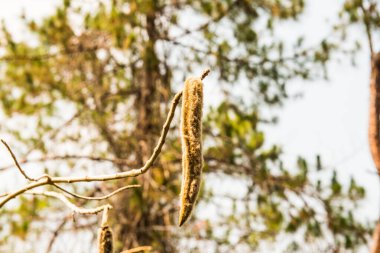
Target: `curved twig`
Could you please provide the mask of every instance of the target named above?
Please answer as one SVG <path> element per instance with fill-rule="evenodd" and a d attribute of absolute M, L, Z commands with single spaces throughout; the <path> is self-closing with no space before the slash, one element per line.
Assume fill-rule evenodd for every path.
<path fill-rule="evenodd" d="M 97 162 L 106 162 L 113 163 L 119 165 L 125 165 L 129 163 L 129 162 L 124 159 L 112 158 L 94 156 L 80 155 L 57 155 L 55 156 L 42 157 L 40 158 L 26 159 L 18 160 L 19 165 L 30 163 L 38 163 L 50 161 L 65 160 L 71 160 L 69 159 L 77 160 L 84 159 Z M 2 172 L 14 167 L 15 165 L 16 164 L 11 164 L 0 168 L 0 172 Z"/>
<path fill-rule="evenodd" d="M 53 232 L 51 239 L 50 239 L 47 247 L 45 251 L 47 253 L 51 252 L 51 250 L 60 232 L 64 227 L 68 220 L 68 217 L 65 217 L 58 226 Z"/>
<path fill-rule="evenodd" d="M 112 209 L 112 206 L 108 204 L 104 205 L 94 208 L 85 208 L 79 207 L 72 203 L 62 194 L 56 192 L 48 191 L 31 191 L 24 193 L 27 194 L 36 195 L 40 195 L 48 197 L 52 197 L 58 199 L 62 202 L 75 213 L 84 214 L 96 214 L 105 210 L 106 209 Z"/>
<path fill-rule="evenodd" d="M 161 135 L 155 148 L 151 156 L 148 160 L 143 167 L 136 169 L 131 169 L 131 170 L 118 173 L 110 174 L 88 176 L 74 177 L 52 177 L 46 174 L 36 179 L 30 177 L 26 174 L 18 163 L 16 157 L 13 155 L 12 157 L 14 160 L 16 165 L 25 178 L 33 182 L 19 189 L 14 192 L 7 195 L 0 203 L 0 208 L 12 199 L 32 189 L 45 185 L 55 185 L 59 183 L 91 182 L 100 181 L 107 181 L 126 178 L 129 177 L 135 177 L 139 175 L 144 174 L 153 164 L 159 155 L 163 146 L 165 142 L 166 138 L 168 132 L 175 113 L 176 108 L 182 95 L 182 91 L 179 91 L 174 97 L 169 111 L 161 132 Z M 208 69 L 202 73 L 201 78 L 202 80 L 209 74 L 210 70 Z M 9 148 L 9 151 L 13 154 L 11 150 L 4 140 L 1 141 Z"/>
<path fill-rule="evenodd" d="M 143 252 L 147 251 L 151 251 L 152 249 L 152 247 L 150 246 L 141 246 L 131 249 L 120 252 L 123 253 L 135 253 L 145 251 Z"/>
<path fill-rule="evenodd" d="M 145 164 L 142 168 L 137 169 L 133 169 L 128 171 L 112 174 L 77 177 L 50 177 L 45 175 L 36 182 L 31 183 L 10 194 L 6 197 L 0 202 L 0 208 L 4 205 L 9 201 L 19 195 L 27 191 L 43 185 L 62 183 L 86 182 L 101 181 L 106 181 L 125 178 L 130 177 L 135 177 L 144 173 L 149 169 L 157 158 L 165 142 L 166 137 L 170 127 L 171 122 L 174 116 L 175 109 L 178 104 L 180 99 L 182 95 L 182 92 L 180 92 L 175 95 L 165 123 L 163 127 L 161 135 L 157 145 L 155 148 L 153 153 L 150 158 Z"/>
<path fill-rule="evenodd" d="M 4 145 L 10 154 L 15 164 L 15 165 L 20 172 L 27 180 L 32 181 L 37 181 L 36 179 L 29 177 L 21 167 L 18 162 L 16 157 L 11 149 L 7 143 L 3 140 L 1 140 L 1 141 Z"/>
<path fill-rule="evenodd" d="M 96 197 L 90 197 L 81 195 L 71 192 L 60 186 L 56 184 L 53 184 L 53 186 L 66 193 L 76 198 L 87 200 L 104 200 L 109 198 L 127 189 L 136 188 L 140 187 L 140 185 L 129 185 L 119 188 L 116 190 L 104 196 Z"/>

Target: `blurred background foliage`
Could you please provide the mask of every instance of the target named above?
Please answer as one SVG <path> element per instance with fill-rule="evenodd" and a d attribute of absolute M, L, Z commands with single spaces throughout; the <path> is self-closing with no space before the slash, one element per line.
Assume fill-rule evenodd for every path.
<path fill-rule="evenodd" d="M 52 15 L 38 21 L 21 16 L 26 28 L 24 40 L 17 40 L 4 22 L 1 27 L 0 104 L 4 117 L 0 130 L 30 173 L 46 172 L 57 175 L 76 175 L 123 171 L 143 165 L 152 152 L 157 141 L 173 95 L 180 90 L 185 77 L 200 74 L 204 68 L 210 68 L 213 74 L 204 82 L 206 86 L 213 85 L 211 93 L 205 93 L 205 100 L 213 100 L 204 112 L 204 181 L 196 210 L 187 226 L 178 229 L 177 222 L 181 172 L 181 150 L 179 138 L 179 119 L 175 120 L 159 160 L 150 171 L 138 178 L 105 183 L 70 185 L 65 186 L 85 195 L 100 195 L 124 185 L 138 182 L 143 186 L 112 198 L 112 227 L 115 233 L 116 252 L 142 245 L 151 245 L 156 252 L 253 252 L 262 250 L 270 244 L 274 248 L 281 247 L 288 252 L 353 252 L 367 243 L 374 224 L 359 222 L 354 212 L 365 195 L 365 190 L 352 179 L 348 186 L 341 184 L 337 172 L 325 169 L 321 157 L 317 156 L 313 162 L 300 157 L 292 167 L 283 164 L 281 147 L 268 144 L 265 139 L 265 127 L 276 123 L 276 117 L 262 115 L 265 108 L 280 109 L 284 102 L 292 97 L 287 93 L 287 82 L 296 79 L 310 80 L 327 76 L 327 66 L 334 52 L 341 52 L 337 43 L 326 38 L 313 48 L 306 48 L 301 37 L 293 46 L 272 36 L 278 24 L 287 20 L 297 20 L 304 10 L 304 0 L 261 1 L 239 0 L 210 1 L 166 0 L 130 0 L 84 1 L 64 0 Z M 93 249 L 98 224 L 96 217 L 76 217 L 74 222 L 69 211 L 55 200 L 25 196 L 14 201 L 1 210 L 0 250 L 12 253 L 23 247 L 23 252 L 62 252 L 58 241 L 65 238 L 65 251 L 81 252 L 80 245 Z M 378 28 L 379 10 L 375 1 L 346 1 L 342 9 L 341 18 L 343 25 L 337 28 L 342 32 L 352 21 Z M 76 201 L 85 207 L 97 204 Z M 70 244 L 82 234 L 90 235 Z"/>

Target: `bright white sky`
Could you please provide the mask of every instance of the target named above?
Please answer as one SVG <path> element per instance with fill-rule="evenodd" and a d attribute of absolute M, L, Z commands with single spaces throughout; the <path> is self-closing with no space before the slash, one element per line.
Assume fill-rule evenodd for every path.
<path fill-rule="evenodd" d="M 363 49 L 359 54 L 357 60 L 357 66 L 353 67 L 348 59 L 344 62 L 335 62 L 329 66 L 330 81 L 321 80 L 310 83 L 294 81 L 294 91 L 304 90 L 303 98 L 291 101 L 286 105 L 280 119 L 280 124 L 270 131 L 268 135 L 274 143 L 281 143 L 284 148 L 286 159 L 294 162 L 295 156 L 299 154 L 311 159 L 317 154 L 321 154 L 322 160 L 329 167 L 336 168 L 340 176 L 348 180 L 351 175 L 359 182 L 367 188 L 368 200 L 363 207 L 363 215 L 376 219 L 379 214 L 379 180 L 375 174 L 375 168 L 371 160 L 367 138 L 369 95 L 369 81 L 370 67 L 368 46 L 363 30 L 355 29 L 355 34 L 361 41 Z M 343 1 L 335 1 L 325 0 L 313 1 L 309 0 L 307 8 L 301 25 L 297 24 L 297 29 L 293 28 L 292 24 L 282 30 L 285 36 L 291 36 L 295 33 L 303 33 L 312 41 L 330 33 L 331 29 L 327 22 L 331 24 L 336 19 L 338 11 Z"/>
<path fill-rule="evenodd" d="M 378 217 L 380 201 L 379 190 L 379 181 L 375 173 L 374 166 L 370 158 L 367 137 L 369 89 L 369 54 L 365 48 L 359 55 L 356 67 L 352 67 L 349 62 L 335 63 L 331 64 L 329 69 L 330 81 L 321 80 L 310 83 L 296 81 L 290 86 L 293 91 L 303 91 L 303 98 L 288 102 L 281 112 L 280 122 L 277 126 L 266 131 L 270 142 L 281 144 L 284 150 L 286 161 L 293 165 L 298 154 L 313 160 L 316 154 L 320 154 L 325 165 L 336 168 L 340 176 L 348 181 L 350 176 L 354 176 L 358 182 L 366 187 L 368 196 L 363 205 L 362 212 L 364 217 L 369 217 L 374 220 Z M 293 40 L 296 34 L 305 34 L 311 44 L 330 32 L 331 24 L 336 17 L 343 0 L 334 1 L 328 0 L 308 0 L 306 11 L 302 19 L 303 23 L 297 22 L 290 22 L 281 29 L 281 36 L 288 40 Z M 5 19 L 14 29 L 22 31 L 15 20 L 19 15 L 22 8 L 26 9 L 28 16 L 37 17 L 48 14 L 54 9 L 54 5 L 61 1 L 55 0 L 19 0 L 7 1 L 1 0 L 0 5 L 0 19 Z M 361 36 L 364 48 L 367 47 L 364 34 L 362 30 L 357 29 L 357 33 Z M 0 148 L 0 153 L 3 158 L 6 153 L 4 149 Z M 11 161 L 2 159 L 1 163 Z"/>

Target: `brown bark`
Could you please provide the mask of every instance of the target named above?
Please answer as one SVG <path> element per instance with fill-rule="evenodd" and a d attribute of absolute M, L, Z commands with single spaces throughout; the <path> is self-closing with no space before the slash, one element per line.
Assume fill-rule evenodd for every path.
<path fill-rule="evenodd" d="M 143 165 L 152 153 L 159 136 L 161 127 L 164 119 L 160 113 L 161 92 L 158 87 L 162 84 L 165 77 L 160 75 L 159 65 L 160 63 L 155 48 L 158 37 L 156 25 L 157 9 L 157 1 L 148 1 L 143 4 L 149 5 L 145 18 L 147 38 L 141 57 L 143 65 L 135 68 L 132 73 L 133 82 L 136 87 L 137 93 L 134 108 L 136 112 L 136 128 L 132 135 L 138 142 L 134 151 L 137 166 Z M 162 252 L 176 252 L 175 248 L 172 244 L 169 232 L 159 232 L 153 227 L 165 227 L 167 223 L 160 211 L 162 207 L 162 203 L 158 203 L 155 193 L 159 191 L 150 171 L 149 171 L 137 179 L 142 187 L 135 191 L 127 192 L 119 197 L 118 215 L 117 219 L 118 227 L 117 236 L 119 241 L 123 244 L 122 249 L 127 250 L 142 245 L 155 245 L 155 250 Z M 133 206 L 129 205 L 131 199 L 136 199 L 140 202 L 138 206 Z M 157 160 L 156 165 L 160 164 Z"/>
<path fill-rule="evenodd" d="M 380 253 L 380 224 L 379 221 L 373 232 L 372 243 L 371 249 L 371 253 Z"/>
<path fill-rule="evenodd" d="M 369 139 L 370 151 L 376 168 L 379 175 L 380 175 L 380 74 L 380 53 L 372 55 L 371 68 L 370 93 L 370 104 L 369 127 Z M 379 221 L 373 233 L 371 253 L 380 253 L 380 223 Z"/>
<path fill-rule="evenodd" d="M 369 139 L 370 151 L 376 168 L 378 173 L 380 173 L 380 74 L 379 76 L 380 68 L 380 52 L 372 57 L 371 71 L 370 90 L 370 104 L 369 127 Z"/>
<path fill-rule="evenodd" d="M 138 159 L 141 166 L 149 156 L 153 148 L 153 144 L 155 140 L 152 140 L 152 136 L 157 128 L 155 124 L 155 118 L 158 117 L 157 94 L 156 83 L 158 79 L 158 62 L 155 50 L 156 37 L 155 24 L 155 15 L 154 12 L 150 14 L 147 14 L 146 18 L 148 39 L 145 51 L 143 57 L 144 66 L 143 69 L 143 78 L 140 83 L 139 94 L 137 101 L 138 120 L 137 125 L 137 129 L 139 141 L 139 146 Z"/>

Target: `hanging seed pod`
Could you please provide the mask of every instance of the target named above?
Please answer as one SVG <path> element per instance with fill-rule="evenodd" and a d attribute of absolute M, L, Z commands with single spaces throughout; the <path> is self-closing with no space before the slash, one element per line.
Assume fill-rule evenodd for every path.
<path fill-rule="evenodd" d="M 190 78 L 186 80 L 183 92 L 182 102 L 181 125 L 182 157 L 182 173 L 181 200 L 179 218 L 179 226 L 183 225 L 189 217 L 195 204 L 200 187 L 203 163 L 202 148 L 202 118 L 203 96 L 203 87 L 202 80 L 205 75 L 202 75 L 202 79 L 198 78 Z"/>
<path fill-rule="evenodd" d="M 98 252 L 101 253 L 113 253 L 113 237 L 111 229 L 107 226 L 105 227 L 103 227 L 99 228 L 98 248 Z"/>

